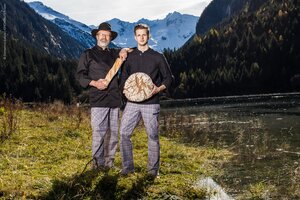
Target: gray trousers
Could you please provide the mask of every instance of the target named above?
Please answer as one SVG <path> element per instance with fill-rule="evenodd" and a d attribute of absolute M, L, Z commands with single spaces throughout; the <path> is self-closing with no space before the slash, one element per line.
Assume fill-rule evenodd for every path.
<path fill-rule="evenodd" d="M 91 107 L 91 116 L 92 138 L 92 156 L 94 160 L 94 164 L 96 164 L 101 167 L 112 167 L 113 165 L 118 143 L 118 126 L 119 112 L 119 108 L 95 107 Z"/>
<path fill-rule="evenodd" d="M 158 117 L 160 110 L 160 104 L 140 104 L 128 102 L 124 110 L 121 121 L 120 130 L 121 140 L 120 144 L 122 161 L 122 173 L 126 173 L 133 172 L 134 170 L 133 152 L 131 138 L 134 129 L 142 117 L 145 126 L 148 137 L 148 163 L 147 168 L 148 172 L 156 174 L 159 170 L 160 152 L 160 148 L 158 132 Z"/>

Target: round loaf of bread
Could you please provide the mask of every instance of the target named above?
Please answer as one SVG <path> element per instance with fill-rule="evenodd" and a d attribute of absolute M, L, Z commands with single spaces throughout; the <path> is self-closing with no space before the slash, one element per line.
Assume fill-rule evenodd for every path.
<path fill-rule="evenodd" d="M 141 72 L 137 72 L 129 76 L 125 83 L 123 92 L 128 100 L 130 101 L 137 102 L 141 102 L 151 97 L 152 92 L 154 88 L 154 83 L 153 83 L 151 78 L 146 74 Z"/>

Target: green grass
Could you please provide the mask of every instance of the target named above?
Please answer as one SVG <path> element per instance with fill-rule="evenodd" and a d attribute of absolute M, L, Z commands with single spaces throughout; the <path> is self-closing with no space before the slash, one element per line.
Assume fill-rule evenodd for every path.
<path fill-rule="evenodd" d="M 226 150 L 204 147 L 194 147 L 190 144 L 183 144 L 178 141 L 164 137 L 160 137 L 161 149 L 161 164 L 159 177 L 153 180 L 146 175 L 147 157 L 147 138 L 143 125 L 136 128 L 132 138 L 134 147 L 135 173 L 126 177 L 119 175 L 121 163 L 119 149 L 116 156 L 115 167 L 108 172 L 99 172 L 91 171 L 89 164 L 85 170 L 85 167 L 91 158 L 91 132 L 88 112 L 80 111 L 76 108 L 69 109 L 59 104 L 46 105 L 32 109 L 24 109 L 16 111 L 19 119 L 18 130 L 0 145 L 0 199 L 136 199 L 140 198 L 153 199 L 169 199 L 174 196 L 184 199 L 202 198 L 206 194 L 202 189 L 193 187 L 194 183 L 201 175 L 212 176 L 222 173 L 220 165 L 229 160 L 232 154 Z"/>
<path fill-rule="evenodd" d="M 252 184 L 250 185 L 249 190 L 249 194 L 245 194 L 248 195 L 248 199 L 255 200 L 259 200 L 268 199 L 269 194 L 275 192 L 275 186 L 270 185 L 263 182 L 258 182 L 260 183 Z"/>

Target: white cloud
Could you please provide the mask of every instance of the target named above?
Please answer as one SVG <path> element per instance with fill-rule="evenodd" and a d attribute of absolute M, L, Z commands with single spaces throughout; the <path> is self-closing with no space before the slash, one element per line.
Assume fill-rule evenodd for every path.
<path fill-rule="evenodd" d="M 106 1 L 100 0 L 63 0 L 65 1 L 57 0 L 38 0 L 47 6 L 72 18 L 76 20 L 84 23 L 88 25 L 97 25 L 102 22 L 109 20 L 113 18 L 118 18 L 125 21 L 133 22 L 137 21 L 142 18 L 151 19 L 157 19 L 164 18 L 167 14 L 172 12 L 177 11 L 183 14 L 191 14 L 199 17 L 203 10 L 208 4 L 211 0 L 141 0 L 110 0 Z M 30 2 L 35 0 L 25 0 L 26 2 Z"/>

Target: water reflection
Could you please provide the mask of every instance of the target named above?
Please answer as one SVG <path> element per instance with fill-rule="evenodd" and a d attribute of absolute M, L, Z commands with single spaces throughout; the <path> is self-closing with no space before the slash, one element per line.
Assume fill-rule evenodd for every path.
<path fill-rule="evenodd" d="M 160 133 L 166 136 L 179 139 L 183 142 L 192 143 L 201 146 L 212 146 L 220 148 L 227 148 L 234 152 L 236 156 L 228 163 L 222 166 L 226 173 L 214 178 L 222 185 L 225 186 L 227 191 L 237 199 L 246 199 L 252 196 L 253 190 L 263 188 L 264 194 L 259 198 L 268 199 L 300 199 L 300 108 L 300 102 L 298 96 L 294 96 L 281 99 L 275 99 L 259 101 L 257 98 L 255 102 L 232 102 L 216 105 L 194 106 L 174 108 L 163 108 L 161 113 L 160 122 Z"/>

